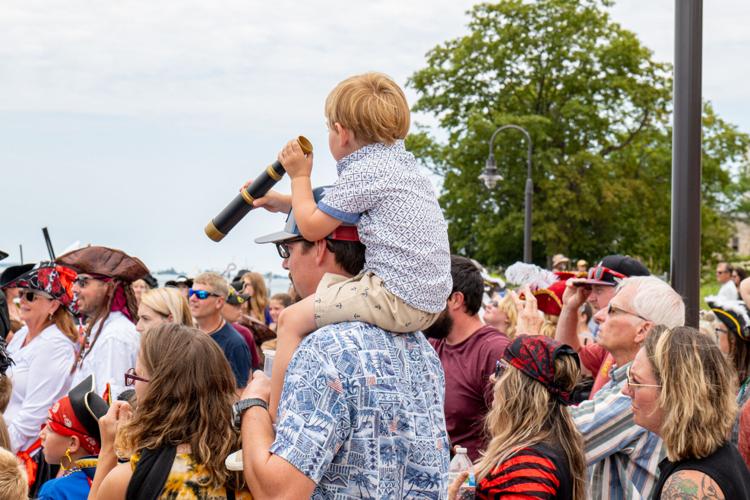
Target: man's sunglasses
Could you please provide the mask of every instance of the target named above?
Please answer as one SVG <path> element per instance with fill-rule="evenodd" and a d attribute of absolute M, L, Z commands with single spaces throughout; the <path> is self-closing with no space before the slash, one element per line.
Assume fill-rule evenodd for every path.
<path fill-rule="evenodd" d="M 150 382 L 149 380 L 141 377 L 136 374 L 134 368 L 130 368 L 124 375 L 125 381 L 125 386 L 133 386 L 136 381 L 146 382 L 146 383 Z"/>
<path fill-rule="evenodd" d="M 302 237 L 296 237 L 298 238 L 293 238 L 282 242 L 276 243 L 277 252 L 282 259 L 289 259 L 290 255 L 289 243 L 292 243 L 306 240 Z"/>
<path fill-rule="evenodd" d="M 215 293 L 204 290 L 195 290 L 191 288 L 188 291 L 188 298 L 189 298 L 195 295 L 199 300 L 204 300 L 212 296 L 215 297 L 222 297 Z"/>
<path fill-rule="evenodd" d="M 76 285 L 81 288 L 85 288 L 91 280 L 107 282 L 112 278 L 107 278 L 103 277 L 101 278 L 90 276 L 78 276 L 71 284 Z"/>

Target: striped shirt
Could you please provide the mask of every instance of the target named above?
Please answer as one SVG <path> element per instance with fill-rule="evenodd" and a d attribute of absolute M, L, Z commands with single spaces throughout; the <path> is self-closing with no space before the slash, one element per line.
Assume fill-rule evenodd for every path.
<path fill-rule="evenodd" d="M 562 452 L 540 443 L 533 446 L 522 449 L 496 467 L 484 478 L 477 484 L 476 499 L 508 498 L 557 499 L 572 499 L 572 481 L 566 458 Z"/>
<path fill-rule="evenodd" d="M 634 423 L 631 400 L 621 392 L 626 382 L 626 371 L 629 363 L 621 367 L 614 367 L 610 373 L 611 380 L 598 392 L 593 399 L 582 402 L 578 407 L 571 408 L 571 413 L 577 426 L 583 437 L 589 478 L 589 498 L 615 500 L 652 497 L 658 474 L 658 464 L 666 455 L 659 437 Z"/>

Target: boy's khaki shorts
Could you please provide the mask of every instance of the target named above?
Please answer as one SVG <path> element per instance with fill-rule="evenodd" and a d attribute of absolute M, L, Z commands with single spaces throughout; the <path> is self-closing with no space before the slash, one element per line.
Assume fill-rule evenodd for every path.
<path fill-rule="evenodd" d="M 431 313 L 419 310 L 409 305 L 388 291 L 383 285 L 383 281 L 372 273 L 363 273 L 351 278 L 335 274 L 326 273 L 318 286 L 315 296 L 315 320 L 318 327 L 330 324 L 351 321 L 360 321 L 373 324 L 387 331 L 402 333 L 416 332 L 428 327 L 436 320 L 440 313 Z"/>

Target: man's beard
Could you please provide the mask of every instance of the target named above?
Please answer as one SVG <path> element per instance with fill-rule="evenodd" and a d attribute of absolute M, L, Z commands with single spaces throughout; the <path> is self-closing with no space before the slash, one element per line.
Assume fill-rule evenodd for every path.
<path fill-rule="evenodd" d="M 447 337 L 452 329 L 453 325 L 453 320 L 448 313 L 447 309 L 440 313 L 440 314 L 435 322 L 429 327 L 423 330 L 423 334 L 427 337 L 440 340 Z"/>

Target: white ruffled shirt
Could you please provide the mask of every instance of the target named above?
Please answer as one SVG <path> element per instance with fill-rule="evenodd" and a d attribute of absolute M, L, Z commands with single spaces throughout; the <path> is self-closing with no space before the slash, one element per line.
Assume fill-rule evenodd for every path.
<path fill-rule="evenodd" d="M 112 399 L 114 399 L 126 389 L 124 382 L 124 375 L 127 370 L 134 367 L 140 345 L 140 337 L 133 323 L 120 312 L 111 312 L 105 323 L 98 338 L 73 376 L 72 386 L 76 385 L 91 374 L 95 377 L 95 390 L 99 395 L 103 394 L 107 383 L 110 383 Z M 98 327 L 98 322 L 92 330 L 93 334 L 97 333 Z M 93 335 L 89 341 L 93 342 Z"/>
<path fill-rule="evenodd" d="M 45 329 L 25 346 L 23 346 L 29 329 L 25 326 L 15 334 L 8 346 L 7 350 L 14 362 L 7 372 L 12 382 L 12 392 L 10 401 L 4 415 L 8 429 L 13 453 L 26 449 L 33 444 L 39 436 L 41 426 L 45 423 L 49 408 L 69 391 L 72 377 L 71 372 L 75 358 L 75 344 L 70 340 L 53 324 Z"/>

